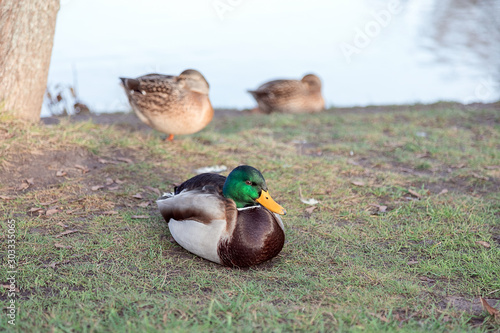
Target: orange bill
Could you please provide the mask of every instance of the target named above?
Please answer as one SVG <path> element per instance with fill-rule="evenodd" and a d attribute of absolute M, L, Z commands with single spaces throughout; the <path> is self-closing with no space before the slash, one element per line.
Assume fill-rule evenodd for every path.
<path fill-rule="evenodd" d="M 272 198 L 267 191 L 262 190 L 261 196 L 256 200 L 257 202 L 272 212 L 282 215 L 286 215 L 286 210 L 272 199 Z"/>

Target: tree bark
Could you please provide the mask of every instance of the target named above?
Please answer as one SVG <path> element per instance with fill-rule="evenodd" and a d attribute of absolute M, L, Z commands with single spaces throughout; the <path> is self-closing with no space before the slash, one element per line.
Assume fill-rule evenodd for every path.
<path fill-rule="evenodd" d="M 19 118 L 31 121 L 39 121 L 43 99 L 46 88 L 56 22 L 56 18 L 59 7 L 59 0 L 0 0 L 0 101 L 3 101 L 3 106 L 0 110 L 10 110 Z"/>

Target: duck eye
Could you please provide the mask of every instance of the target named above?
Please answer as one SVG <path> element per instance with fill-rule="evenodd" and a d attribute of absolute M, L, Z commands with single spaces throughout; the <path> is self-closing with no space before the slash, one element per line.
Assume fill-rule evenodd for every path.
<path fill-rule="evenodd" d="M 248 179 L 245 183 L 248 185 L 252 185 L 252 182 L 249 180 Z"/>

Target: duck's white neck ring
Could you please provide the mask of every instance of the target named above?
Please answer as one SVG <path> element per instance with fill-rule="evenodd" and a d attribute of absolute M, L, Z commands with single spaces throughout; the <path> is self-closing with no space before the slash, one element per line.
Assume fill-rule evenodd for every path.
<path fill-rule="evenodd" d="M 259 205 L 255 205 L 257 206 L 252 206 L 240 208 L 237 208 L 238 211 L 242 211 L 252 209 L 258 208 L 263 206 Z"/>

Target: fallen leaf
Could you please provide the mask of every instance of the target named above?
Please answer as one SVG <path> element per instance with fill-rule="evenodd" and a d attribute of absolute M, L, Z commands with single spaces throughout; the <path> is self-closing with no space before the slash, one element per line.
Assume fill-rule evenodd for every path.
<path fill-rule="evenodd" d="M 407 264 L 408 265 L 414 265 L 419 263 L 419 261 L 415 260 L 410 260 L 412 261 L 408 261 Z"/>
<path fill-rule="evenodd" d="M 500 165 L 493 165 L 491 166 L 486 166 L 484 167 L 485 169 L 490 170 L 500 169 Z"/>
<path fill-rule="evenodd" d="M 96 191 L 105 187 L 102 185 L 94 185 L 96 186 L 92 186 L 91 189 L 92 191 Z"/>
<path fill-rule="evenodd" d="M 351 181 L 352 184 L 358 186 L 365 186 L 365 183 L 362 181 Z"/>
<path fill-rule="evenodd" d="M 131 197 L 138 199 L 142 199 L 143 198 L 141 193 L 137 193 L 135 194 Z"/>
<path fill-rule="evenodd" d="M 34 178 L 33 177 L 31 178 L 24 180 L 30 185 L 34 185 Z"/>
<path fill-rule="evenodd" d="M 147 215 L 134 215 L 130 217 L 133 219 L 146 219 L 151 218 Z"/>
<path fill-rule="evenodd" d="M 116 178 L 115 183 L 120 184 L 126 183 L 125 182 L 125 181 L 117 179 Z"/>
<path fill-rule="evenodd" d="M 476 241 L 475 243 L 479 245 L 481 245 L 487 248 L 490 248 L 491 246 L 488 242 L 482 241 Z"/>
<path fill-rule="evenodd" d="M 57 225 L 59 225 L 65 228 L 69 227 L 68 226 L 61 222 L 58 222 Z"/>
<path fill-rule="evenodd" d="M 420 199 L 422 198 L 422 195 L 421 195 L 417 192 L 411 189 L 408 189 L 408 192 L 412 195 Z"/>
<path fill-rule="evenodd" d="M 117 157 L 119 158 L 115 158 L 119 161 L 125 162 L 131 164 L 135 163 L 131 160 L 132 159 L 121 157 Z"/>
<path fill-rule="evenodd" d="M 19 191 L 22 191 L 28 188 L 29 188 L 30 185 L 26 182 L 23 181 L 16 189 Z"/>
<path fill-rule="evenodd" d="M 2 284 L 2 287 L 6 289 L 10 289 L 10 284 Z M 15 292 L 19 292 L 20 291 L 16 286 L 14 289 Z"/>
<path fill-rule="evenodd" d="M 67 172 L 61 169 L 62 170 L 57 171 L 56 173 L 56 177 L 62 177 L 67 175 Z"/>
<path fill-rule="evenodd" d="M 118 164 L 118 162 L 116 161 L 112 161 L 100 158 L 98 159 L 99 163 L 104 164 Z"/>
<path fill-rule="evenodd" d="M 496 322 L 500 323 L 500 311 L 490 305 L 484 298 L 480 297 L 480 301 L 484 309 L 492 316 L 493 316 Z"/>
<path fill-rule="evenodd" d="M 48 216 L 53 215 L 59 212 L 57 209 L 48 209 L 45 214 Z"/>
<path fill-rule="evenodd" d="M 147 202 L 143 202 L 138 204 L 137 206 L 140 207 L 144 208 L 148 206 L 149 206 L 150 202 L 149 201 Z"/>
<path fill-rule="evenodd" d="M 389 320 L 383 315 L 379 315 L 374 313 L 368 312 L 368 314 L 372 316 L 377 318 L 386 323 L 389 323 Z"/>
<path fill-rule="evenodd" d="M 448 190 L 447 189 L 444 189 L 442 190 L 437 194 L 440 195 L 448 193 Z"/>
<path fill-rule="evenodd" d="M 418 154 L 415 156 L 418 158 L 426 158 L 431 157 L 431 154 L 428 152 L 424 152 L 426 153 Z"/>
<path fill-rule="evenodd" d="M 57 248 L 61 248 L 70 249 L 73 247 L 69 245 L 64 245 L 59 243 L 55 243 L 54 246 Z"/>
<path fill-rule="evenodd" d="M 146 185 L 146 189 L 147 189 L 153 192 L 159 196 L 161 195 L 161 193 L 159 189 L 153 187 L 147 186 Z"/>
<path fill-rule="evenodd" d="M 49 267 L 50 267 L 55 269 L 56 268 L 56 264 L 57 265 L 65 264 L 70 262 L 70 260 L 64 260 L 66 261 L 58 262 L 53 262 L 47 265 L 44 266 Z"/>
<path fill-rule="evenodd" d="M 422 276 L 418 278 L 422 281 L 423 281 L 431 283 L 434 283 L 435 281 L 436 280 L 423 276 Z"/>
<path fill-rule="evenodd" d="M 112 211 L 105 211 L 101 213 L 104 215 L 115 215 L 119 213 L 116 211 L 110 210 Z"/>
<path fill-rule="evenodd" d="M 108 186 L 114 183 L 114 180 L 110 178 L 106 178 L 106 185 L 108 185 Z"/>
<path fill-rule="evenodd" d="M 66 231 L 65 231 L 55 236 L 55 238 L 59 238 L 66 235 L 74 233 L 79 232 L 79 230 L 68 230 Z"/>
<path fill-rule="evenodd" d="M 113 191 L 117 190 L 121 187 L 119 185 L 116 185 L 108 187 L 108 190 Z"/>
<path fill-rule="evenodd" d="M 305 211 L 310 214 L 314 213 L 312 212 L 318 207 L 316 206 L 313 206 L 306 208 Z"/>
<path fill-rule="evenodd" d="M 379 213 L 385 213 L 388 207 L 384 205 L 373 204 L 369 205 L 377 208 Z"/>
<path fill-rule="evenodd" d="M 89 170 L 86 166 L 78 165 L 80 164 L 75 164 L 75 168 L 80 169 L 82 172 L 84 174 L 88 172 L 89 172 Z"/>
<path fill-rule="evenodd" d="M 466 164 L 464 163 L 462 163 L 455 166 L 455 167 L 460 169 L 464 167 L 465 167 Z"/>
<path fill-rule="evenodd" d="M 36 214 L 38 216 L 40 216 L 44 214 L 45 212 L 46 211 L 41 208 L 35 207 L 32 208 L 27 212 L 30 216 L 34 216 Z"/>
<path fill-rule="evenodd" d="M 54 199 L 56 200 L 52 200 L 47 202 L 40 203 L 40 205 L 45 206 L 49 206 L 59 201 L 57 200 L 59 199 Z"/>
<path fill-rule="evenodd" d="M 12 200 L 15 198 L 13 197 L 2 195 L 0 195 L 0 199 L 5 200 Z"/>
<path fill-rule="evenodd" d="M 472 173 L 472 176 L 475 178 L 483 180 L 489 180 L 489 178 L 478 174 L 476 173 Z"/>

